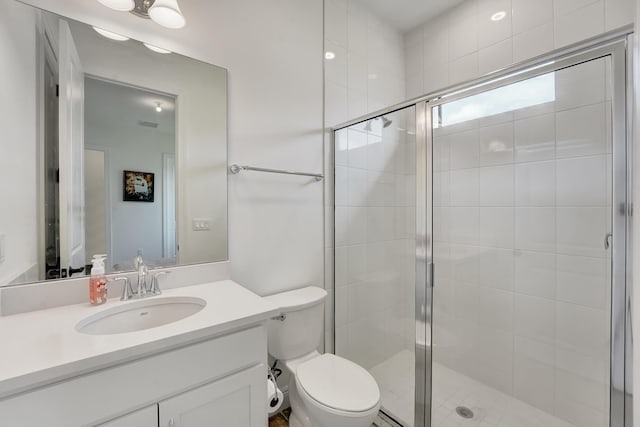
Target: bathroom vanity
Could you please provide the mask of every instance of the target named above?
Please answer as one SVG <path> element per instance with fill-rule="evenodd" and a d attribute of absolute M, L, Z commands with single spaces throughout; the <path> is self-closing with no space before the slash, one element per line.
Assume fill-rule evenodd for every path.
<path fill-rule="evenodd" d="M 5 343 L 12 343 L 3 348 L 0 367 L 0 411 L 3 425 L 36 426 L 91 426 L 102 425 L 111 427 L 182 426 L 218 425 L 228 427 L 264 427 L 267 421 L 266 390 L 267 360 L 267 336 L 264 322 L 278 313 L 277 307 L 230 280 L 168 290 L 161 296 L 144 299 L 151 302 L 156 298 L 192 298 L 207 302 L 202 309 L 189 317 L 161 326 L 132 332 L 111 334 L 80 333 L 77 326 L 101 311 L 136 304 L 142 300 L 122 302 L 112 299 L 105 306 L 97 307 L 81 304 L 0 317 L 0 335 Z"/>

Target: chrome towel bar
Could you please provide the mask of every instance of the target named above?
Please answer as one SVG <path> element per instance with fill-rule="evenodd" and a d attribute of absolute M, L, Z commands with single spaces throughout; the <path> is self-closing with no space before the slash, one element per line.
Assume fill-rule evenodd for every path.
<path fill-rule="evenodd" d="M 228 167 L 231 174 L 237 174 L 243 170 L 283 174 L 303 176 L 313 177 L 317 181 L 321 181 L 324 179 L 324 175 L 320 174 L 307 173 L 303 172 L 290 171 L 275 169 L 264 168 L 248 166 L 234 164 Z"/>

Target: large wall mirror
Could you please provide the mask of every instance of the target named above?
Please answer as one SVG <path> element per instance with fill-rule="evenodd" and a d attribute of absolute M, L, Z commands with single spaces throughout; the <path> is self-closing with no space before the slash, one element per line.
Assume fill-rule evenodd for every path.
<path fill-rule="evenodd" d="M 1 150 L 0 171 L 0 286 L 85 275 L 94 254 L 107 254 L 107 272 L 133 270 L 133 259 L 140 251 L 149 268 L 227 260 L 227 74 L 226 70 L 23 4 L 13 0 L 0 0 L 0 67 L 2 74 L 0 108 Z"/>

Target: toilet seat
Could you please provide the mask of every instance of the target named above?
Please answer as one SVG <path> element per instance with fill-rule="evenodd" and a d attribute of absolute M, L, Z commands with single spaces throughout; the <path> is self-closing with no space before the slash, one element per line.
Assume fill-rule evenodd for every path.
<path fill-rule="evenodd" d="M 300 391 L 318 405 L 340 413 L 353 414 L 367 412 L 377 407 L 380 400 L 380 392 L 376 382 L 370 373 L 360 366 L 348 360 L 332 354 L 323 354 L 300 364 L 296 370 L 296 383 Z"/>

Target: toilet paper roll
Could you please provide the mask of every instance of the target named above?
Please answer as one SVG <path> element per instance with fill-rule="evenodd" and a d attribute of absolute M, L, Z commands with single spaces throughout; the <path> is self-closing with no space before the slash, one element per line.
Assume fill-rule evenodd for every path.
<path fill-rule="evenodd" d="M 284 398 L 282 391 L 278 388 L 275 382 L 271 380 L 267 380 L 267 403 L 268 407 L 269 415 L 272 415 L 278 412 L 283 402 Z"/>

